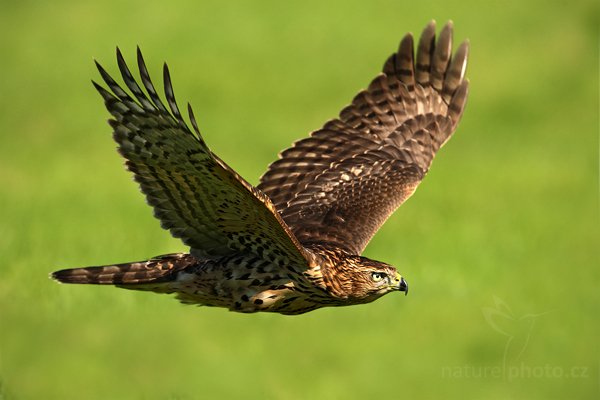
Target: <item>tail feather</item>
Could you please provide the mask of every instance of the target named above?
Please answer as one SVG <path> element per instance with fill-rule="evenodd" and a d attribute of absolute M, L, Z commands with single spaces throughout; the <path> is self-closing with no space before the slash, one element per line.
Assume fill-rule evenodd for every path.
<path fill-rule="evenodd" d="M 144 261 L 103 266 L 94 266 L 90 267 L 60 270 L 52 273 L 52 278 L 63 283 L 120 285 L 139 284 L 167 282 L 175 279 L 177 272 L 190 266 L 197 264 L 198 260 L 189 254 L 183 253 L 169 254 L 160 256 Z"/>

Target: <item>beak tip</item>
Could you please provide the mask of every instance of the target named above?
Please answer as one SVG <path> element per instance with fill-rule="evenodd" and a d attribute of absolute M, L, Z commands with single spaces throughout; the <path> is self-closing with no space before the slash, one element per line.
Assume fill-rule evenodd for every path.
<path fill-rule="evenodd" d="M 399 290 L 405 292 L 405 297 L 408 293 L 408 289 L 409 290 L 407 282 L 403 279 L 405 278 L 401 278 L 399 285 Z"/>

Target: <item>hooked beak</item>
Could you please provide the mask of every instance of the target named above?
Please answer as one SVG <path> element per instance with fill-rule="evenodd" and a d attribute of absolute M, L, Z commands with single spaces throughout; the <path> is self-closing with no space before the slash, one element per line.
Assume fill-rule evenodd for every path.
<path fill-rule="evenodd" d="M 397 287 L 399 291 L 404 291 L 406 296 L 408 293 L 408 285 L 407 283 L 402 276 L 398 273 L 397 272 L 396 279 L 398 281 L 398 285 Z"/>
<path fill-rule="evenodd" d="M 399 285 L 399 289 L 400 291 L 404 291 L 406 296 L 408 293 L 408 285 L 404 278 L 401 278 Z"/>

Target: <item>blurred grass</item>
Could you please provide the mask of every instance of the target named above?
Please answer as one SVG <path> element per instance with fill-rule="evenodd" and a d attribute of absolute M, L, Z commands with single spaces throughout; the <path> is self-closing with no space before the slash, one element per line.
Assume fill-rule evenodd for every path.
<path fill-rule="evenodd" d="M 598 2 L 588 1 L 477 2 L 473 1 L 417 2 L 409 5 L 391 1 L 353 2 L 181 2 L 108 2 L 3 2 L 0 19 L 0 252 L 5 263 L 0 268 L 0 399 L 126 398 L 131 399 L 264 398 L 292 399 L 315 398 L 597 398 L 599 392 L 598 311 Z M 418 33 L 430 18 L 454 20 L 456 41 L 469 37 L 473 46 L 468 74 L 472 84 L 468 108 L 455 137 L 440 153 L 423 185 L 372 241 L 365 255 L 397 265 L 411 284 L 410 297 L 388 296 L 368 306 L 322 310 L 293 318 L 274 315 L 241 315 L 218 309 L 185 307 L 168 297 L 106 288 L 58 286 L 46 274 L 57 268 L 135 260 L 185 248 L 159 227 L 114 150 L 101 101 L 88 81 L 97 78 L 92 56 L 115 73 L 114 46 L 119 45 L 131 61 L 137 44 L 143 48 L 151 74 L 158 79 L 163 59 L 169 61 L 179 102 L 192 101 L 204 136 L 215 152 L 254 183 L 277 152 L 335 115 L 374 76 L 406 30 Z M 529 339 L 520 358 L 504 358 L 508 338 L 488 324 L 481 309 L 494 306 L 498 298 L 514 313 L 505 322 L 527 330 L 521 316 L 541 312 L 530 332 L 515 333 L 515 338 Z M 493 368 L 520 367 L 517 377 L 490 375 Z M 530 370 L 552 368 L 536 377 Z"/>

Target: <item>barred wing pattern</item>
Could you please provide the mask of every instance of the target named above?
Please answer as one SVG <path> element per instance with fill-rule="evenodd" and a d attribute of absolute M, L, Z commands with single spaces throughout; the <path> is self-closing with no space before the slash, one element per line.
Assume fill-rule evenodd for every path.
<path fill-rule="evenodd" d="M 301 270 L 307 266 L 304 250 L 275 209 L 269 198 L 249 184 L 210 151 L 201 136 L 191 109 L 188 104 L 189 115 L 195 134 L 189 129 L 176 104 L 168 68 L 164 65 L 164 88 L 169 110 L 165 107 L 151 81 L 141 53 L 138 48 L 137 58 L 142 82 L 148 96 L 143 91 L 133 77 L 121 54 L 117 48 L 118 65 L 125 83 L 135 98 L 131 96 L 117 84 L 101 66 L 97 64 L 100 74 L 112 93 L 94 82 L 95 86 L 104 99 L 107 108 L 114 118 L 108 121 L 114 130 L 114 138 L 118 144 L 118 150 L 126 159 L 126 165 L 134 175 L 161 225 L 192 248 L 192 254 L 199 257 L 225 256 L 238 252 L 253 254 L 270 260 L 288 263 Z"/>
<path fill-rule="evenodd" d="M 270 165 L 257 187 L 268 195 L 301 244 L 326 243 L 355 254 L 361 254 L 371 238 L 394 210 L 412 194 L 427 172 L 436 153 L 454 131 L 462 115 L 468 92 L 468 81 L 464 79 L 469 43 L 463 42 L 452 58 L 452 22 L 448 23 L 441 31 L 439 39 L 435 43 L 435 23 L 431 22 L 422 33 L 415 60 L 412 35 L 408 34 L 401 42 L 398 52 L 388 58 L 381 73 L 371 83 L 367 89 L 360 92 L 338 117 L 281 153 L 279 159 Z"/>

